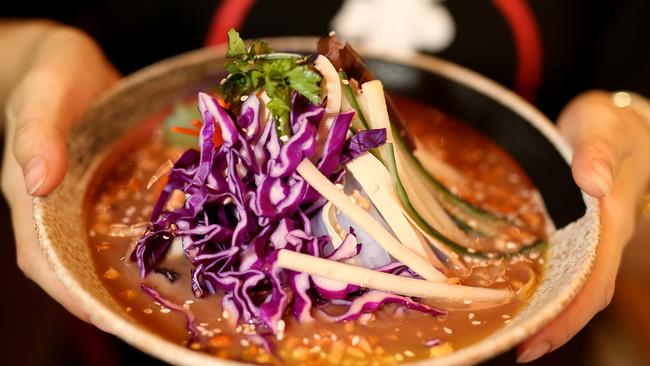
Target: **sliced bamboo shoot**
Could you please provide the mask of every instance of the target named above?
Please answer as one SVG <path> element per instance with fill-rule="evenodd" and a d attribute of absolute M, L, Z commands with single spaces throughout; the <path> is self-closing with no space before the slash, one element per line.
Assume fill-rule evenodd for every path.
<path fill-rule="evenodd" d="M 338 248 L 342 243 L 343 239 L 338 230 L 341 228 L 337 227 L 338 224 L 334 212 L 334 206 L 329 202 L 322 207 L 321 213 L 321 217 L 325 225 L 326 230 L 328 235 L 329 235 L 334 248 Z"/>
<path fill-rule="evenodd" d="M 330 240 L 334 249 L 338 248 L 342 244 L 344 237 L 340 234 L 339 230 L 341 229 L 337 219 L 334 211 L 334 207 L 331 202 L 327 202 L 323 207 L 321 211 L 321 218 L 327 231 L 327 233 L 330 237 Z M 356 265 L 358 264 L 354 257 L 345 262 Z"/>
<path fill-rule="evenodd" d="M 405 217 L 405 213 L 393 188 L 390 175 L 384 166 L 377 158 L 367 152 L 346 164 L 348 172 L 358 181 L 385 221 L 390 227 L 400 242 L 421 256 L 433 265 L 441 268 L 445 266 L 440 262 L 431 249 L 429 244 L 417 232 Z"/>
<path fill-rule="evenodd" d="M 465 234 L 458 228 L 437 201 L 437 195 L 431 191 L 432 187 L 427 186 L 428 182 L 419 177 L 413 167 L 405 164 L 411 163 L 412 156 L 406 157 L 401 153 L 403 146 L 387 146 L 382 147 L 382 158 L 387 163 L 386 149 L 393 149 L 396 162 L 397 172 L 401 179 L 410 201 L 413 205 L 415 210 L 433 227 L 455 240 L 467 245 L 471 244 Z M 382 83 L 378 79 L 362 84 L 363 99 L 368 111 L 368 122 L 372 128 L 386 128 L 389 143 L 400 138 L 393 135 Z"/>
<path fill-rule="evenodd" d="M 428 299 L 428 303 L 448 309 L 453 308 L 465 308 L 471 305 L 472 308 L 488 307 L 500 305 L 509 302 L 513 297 L 513 292 L 507 289 L 496 289 L 466 286 L 443 283 L 436 283 L 424 280 L 405 277 L 381 272 L 361 267 L 283 249 L 278 253 L 277 266 L 293 271 L 326 278 L 371 289 L 380 290 L 402 295 Z"/>
<path fill-rule="evenodd" d="M 378 80 L 373 80 L 362 84 L 363 104 L 365 108 L 362 107 L 363 111 L 367 118 L 370 128 L 386 128 L 387 142 L 391 143 L 393 139 L 393 134 L 387 109 L 386 101 L 382 83 Z"/>
<path fill-rule="evenodd" d="M 323 118 L 318 127 L 316 139 L 316 143 L 317 149 L 313 156 L 317 158 L 320 158 L 328 133 L 333 122 L 341 110 L 341 88 L 340 79 L 336 70 L 329 60 L 324 55 L 319 55 L 314 62 L 314 67 L 322 74 L 326 99 L 325 113 Z"/>
<path fill-rule="evenodd" d="M 389 142 L 380 148 L 382 159 L 390 173 L 395 188 L 406 212 L 406 216 L 409 220 L 429 241 L 434 246 L 439 250 L 444 253 L 448 260 L 450 266 L 456 273 L 463 274 L 468 273 L 469 269 L 465 266 L 455 253 L 451 251 L 447 245 L 443 245 L 439 239 L 432 236 L 433 232 L 429 232 L 423 225 L 426 223 L 413 206 L 413 204 L 410 200 L 399 175 L 394 148 L 393 144 Z M 393 138 L 392 130 L 389 117 L 382 84 L 377 79 L 363 84 L 362 87 L 361 105 L 365 107 L 364 113 L 367 113 L 367 119 L 371 128 L 385 128 L 390 139 Z M 400 141 L 398 135 L 396 142 Z M 368 112 L 372 109 L 373 113 Z"/>
<path fill-rule="evenodd" d="M 366 211 L 354 203 L 350 201 L 348 196 L 333 185 L 308 159 L 304 159 L 297 167 L 297 171 L 314 189 L 331 202 L 365 231 L 394 258 L 405 265 L 424 278 L 430 281 L 444 281 L 446 277 L 418 254 L 400 243 L 388 230 L 381 225 Z"/>

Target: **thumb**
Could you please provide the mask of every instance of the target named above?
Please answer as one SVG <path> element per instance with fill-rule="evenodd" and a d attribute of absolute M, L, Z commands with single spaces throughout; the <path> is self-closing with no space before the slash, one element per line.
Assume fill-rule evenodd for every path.
<path fill-rule="evenodd" d="M 627 113 L 614 106 L 608 93 L 600 91 L 594 91 L 583 94 L 572 101 L 561 114 L 558 121 L 559 128 L 574 148 L 574 154 L 572 164 L 573 177 L 580 188 L 588 194 L 598 198 L 608 196 L 611 192 L 623 158 L 630 153 L 630 138 L 622 114 Z"/>
<path fill-rule="evenodd" d="M 13 153 L 24 174 L 26 191 L 31 195 L 44 195 L 52 191 L 62 180 L 67 168 L 67 159 L 66 136 L 71 125 L 85 110 L 91 103 L 96 94 L 107 87 L 117 79 L 117 73 L 107 62 L 96 44 L 87 35 L 72 29 L 64 28 L 49 36 L 37 53 L 32 66 L 12 93 L 7 105 L 7 118 L 10 136 L 7 141 L 12 144 Z"/>
<path fill-rule="evenodd" d="M 63 178 L 67 165 L 67 151 L 65 140 L 71 122 L 71 118 L 65 109 L 67 102 L 56 88 L 62 88 L 62 85 L 48 85 L 45 79 L 47 75 L 32 74 L 27 77 L 18 90 L 22 89 L 35 91 L 29 96 L 21 92 L 11 98 L 7 108 L 7 117 L 14 133 L 13 138 L 8 140 L 13 142 L 13 153 L 23 172 L 26 191 L 31 195 L 43 195 L 48 193 L 56 187 Z M 41 92 L 35 92 L 39 90 L 54 90 L 54 95 L 45 95 Z M 34 89 L 30 86 L 37 85 L 43 89 Z"/>

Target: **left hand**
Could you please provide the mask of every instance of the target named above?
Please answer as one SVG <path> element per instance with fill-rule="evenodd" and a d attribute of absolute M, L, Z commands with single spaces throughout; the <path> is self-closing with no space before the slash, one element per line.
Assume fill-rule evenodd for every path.
<path fill-rule="evenodd" d="M 63 179 L 67 166 L 66 138 L 71 125 L 89 108 L 97 95 L 119 79 L 118 73 L 105 57 L 96 42 L 81 31 L 60 24 L 35 22 L 16 25 L 16 27 L 34 27 L 38 40 L 27 57 L 17 59 L 15 63 L 21 65 L 23 74 L 17 77 L 16 84 L 7 90 L 5 144 L 2 168 L 1 189 L 10 207 L 16 244 L 17 264 L 24 274 L 38 284 L 53 298 L 79 318 L 103 327 L 93 319 L 91 314 L 86 313 L 54 274 L 39 246 L 34 227 L 32 208 L 32 196 L 44 196 L 54 190 Z"/>
<path fill-rule="evenodd" d="M 589 195 L 600 199 L 601 209 L 601 234 L 597 257 L 591 275 L 578 295 L 560 315 L 538 333 L 527 340 L 518 347 L 518 362 L 529 362 L 562 346 L 584 327 L 594 315 L 608 306 L 613 296 L 616 277 L 624 248 L 634 232 L 638 205 L 647 188 L 650 175 L 650 124 L 629 108 L 622 109 L 615 106 L 609 93 L 601 91 L 590 91 L 575 98 L 561 113 L 558 123 L 561 132 L 573 147 L 574 151 L 572 166 L 573 177 L 580 188 Z"/>

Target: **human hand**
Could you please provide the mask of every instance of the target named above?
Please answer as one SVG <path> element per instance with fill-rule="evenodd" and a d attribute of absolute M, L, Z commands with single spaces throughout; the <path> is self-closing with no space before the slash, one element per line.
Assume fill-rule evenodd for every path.
<path fill-rule="evenodd" d="M 4 161 L 2 167 L 2 191 L 10 206 L 16 243 L 17 264 L 22 271 L 74 315 L 86 321 L 92 321 L 73 300 L 53 273 L 38 244 L 32 216 L 32 196 L 44 196 L 54 190 L 64 177 L 67 167 L 66 136 L 71 125 L 84 113 L 98 93 L 105 89 L 118 79 L 119 75 L 106 59 L 99 47 L 89 36 L 75 29 L 52 24 L 43 26 L 33 49 L 25 53 L 30 56 L 19 61 L 23 72 L 9 92 L 5 109 L 6 120 Z"/>
<path fill-rule="evenodd" d="M 601 213 L 601 234 L 597 258 L 591 274 L 581 291 L 563 312 L 543 329 L 518 347 L 518 362 L 529 362 L 562 346 L 587 324 L 592 317 L 609 305 L 613 295 L 616 277 L 624 248 L 634 231 L 638 204 L 648 185 L 650 174 L 650 126 L 636 113 L 628 108 L 619 108 L 615 106 L 609 93 L 598 91 L 591 91 L 577 97 L 565 108 L 559 118 L 560 131 L 574 148 L 572 164 L 573 177 L 580 188 L 589 195 L 600 199 Z"/>

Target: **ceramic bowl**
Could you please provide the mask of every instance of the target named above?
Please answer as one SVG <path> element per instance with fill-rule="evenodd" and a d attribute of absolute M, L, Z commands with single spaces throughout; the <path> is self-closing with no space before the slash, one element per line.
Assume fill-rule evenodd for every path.
<path fill-rule="evenodd" d="M 474 364 L 506 351 L 532 335 L 559 314 L 578 292 L 588 276 L 594 262 L 599 236 L 599 209 L 596 201 L 582 194 L 573 182 L 569 165 L 571 150 L 548 119 L 524 100 L 501 86 L 471 71 L 442 60 L 422 55 L 401 57 L 363 52 L 369 66 L 382 81 L 388 90 L 437 107 L 463 120 L 495 141 L 519 162 L 540 190 L 552 218 L 559 230 L 553 235 L 542 280 L 529 302 L 512 321 L 481 341 L 441 358 L 410 363 L 414 365 L 459 365 Z M 47 197 L 34 199 L 34 213 L 40 244 L 57 276 L 96 324 L 144 352 L 173 364 L 188 365 L 236 365 L 242 363 L 218 359 L 174 344 L 151 332 L 131 319 L 104 288 L 96 273 L 87 243 L 84 212 L 85 199 L 103 161 L 120 156 L 112 149 L 120 138 L 129 134 L 148 116 L 183 95 L 215 83 L 223 76 L 224 48 L 212 48 L 191 52 L 159 62 L 127 77 L 96 101 L 95 105 L 72 130 L 69 140 L 70 163 L 68 172 L 60 187 Z M 312 38 L 278 38 L 269 40 L 277 51 L 314 52 L 316 40 Z"/>

